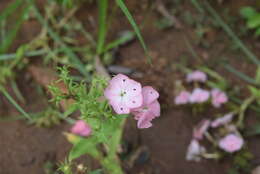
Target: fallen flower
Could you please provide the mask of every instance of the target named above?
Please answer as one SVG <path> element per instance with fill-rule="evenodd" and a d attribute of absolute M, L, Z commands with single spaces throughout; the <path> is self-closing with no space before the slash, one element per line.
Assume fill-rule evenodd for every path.
<path fill-rule="evenodd" d="M 211 127 L 216 128 L 223 125 L 227 124 L 232 121 L 232 120 L 234 116 L 234 114 L 232 113 L 228 113 L 230 114 L 227 114 L 222 117 L 218 118 L 213 121 L 212 120 Z"/>
<path fill-rule="evenodd" d="M 212 105 L 217 108 L 221 107 L 220 106 L 228 101 L 228 97 L 227 97 L 226 93 L 223 92 L 218 89 L 213 89 L 211 92 L 212 101 Z"/>
<path fill-rule="evenodd" d="M 109 100 L 109 104 L 113 107 L 114 111 L 118 114 L 128 114 L 130 113 L 130 109 L 136 108 L 141 106 L 143 101 L 142 96 L 142 89 L 141 84 L 133 80 L 122 74 L 118 74 L 110 80 L 108 87 L 106 88 L 104 93 L 105 97 Z"/>
<path fill-rule="evenodd" d="M 176 105 L 187 104 L 189 102 L 190 94 L 188 91 L 181 91 L 179 95 L 175 97 L 175 103 Z"/>
<path fill-rule="evenodd" d="M 231 153 L 232 153 L 241 149 L 244 143 L 244 140 L 240 137 L 234 134 L 229 134 L 223 138 L 219 141 L 219 147 L 225 151 Z"/>
<path fill-rule="evenodd" d="M 187 82 L 205 82 L 207 79 L 207 75 L 203 72 L 196 70 L 197 71 L 193 71 L 192 73 L 187 74 L 186 79 Z"/>
<path fill-rule="evenodd" d="M 198 125 L 198 126 L 194 128 L 193 133 L 193 138 L 194 138 L 198 140 L 202 140 L 203 138 L 204 133 L 207 131 L 210 125 L 210 120 L 202 120 Z"/>
<path fill-rule="evenodd" d="M 188 161 L 192 161 L 199 162 L 201 159 L 201 155 L 205 153 L 206 151 L 206 149 L 202 146 L 201 146 L 197 140 L 193 139 L 188 147 L 188 149 L 186 155 L 186 160 Z"/>
<path fill-rule="evenodd" d="M 210 93 L 206 90 L 204 90 L 200 88 L 195 88 L 197 89 L 194 89 L 190 96 L 189 101 L 191 103 L 201 103 L 205 102 L 209 99 L 210 95 Z"/>
<path fill-rule="evenodd" d="M 132 109 L 131 112 L 135 117 L 136 120 L 138 120 L 137 125 L 138 128 L 148 128 L 152 126 L 151 120 L 152 121 L 155 117 L 159 117 L 160 115 L 160 105 L 158 101 L 159 94 L 156 90 L 149 86 L 145 86 L 142 90 L 143 102 L 142 106 L 138 108 Z"/>
<path fill-rule="evenodd" d="M 91 127 L 86 123 L 82 120 L 80 120 L 76 121 L 76 122 L 71 129 L 71 132 L 77 135 L 84 136 L 88 136 L 90 135 L 92 131 L 91 132 Z"/>

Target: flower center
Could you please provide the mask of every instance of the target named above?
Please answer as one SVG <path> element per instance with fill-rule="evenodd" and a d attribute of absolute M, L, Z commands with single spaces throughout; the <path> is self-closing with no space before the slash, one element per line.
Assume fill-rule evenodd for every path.
<path fill-rule="evenodd" d="M 120 96 L 122 97 L 126 95 L 126 91 L 121 91 Z"/>

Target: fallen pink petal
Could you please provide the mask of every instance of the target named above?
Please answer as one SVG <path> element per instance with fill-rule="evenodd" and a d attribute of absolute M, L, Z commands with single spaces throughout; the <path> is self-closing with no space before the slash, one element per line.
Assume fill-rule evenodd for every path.
<path fill-rule="evenodd" d="M 198 126 L 194 128 L 193 133 L 193 138 L 197 139 L 198 140 L 202 140 L 203 138 L 203 136 L 210 126 L 210 122 L 211 124 L 210 120 L 202 120 L 198 125 Z"/>
<path fill-rule="evenodd" d="M 207 80 L 207 76 L 204 72 L 200 71 L 196 70 L 198 71 L 194 71 L 191 73 L 187 74 L 186 79 L 187 82 L 205 82 Z"/>
<path fill-rule="evenodd" d="M 193 139 L 189 145 L 186 153 L 186 160 L 188 161 L 192 161 L 199 162 L 201 159 L 201 155 L 206 152 L 206 149 L 202 146 L 201 146 L 197 140 Z"/>
<path fill-rule="evenodd" d="M 91 133 L 92 131 L 90 126 L 82 120 L 78 120 L 78 122 L 77 120 L 71 129 L 71 132 L 77 135 L 83 136 L 87 136 L 86 137 L 90 135 L 91 135 Z"/>
<path fill-rule="evenodd" d="M 136 108 L 141 106 L 143 102 L 142 91 L 142 89 L 141 84 L 133 80 L 122 74 L 118 74 L 111 79 L 107 88 L 106 88 L 104 93 L 105 97 L 109 100 L 109 104 L 113 107 L 114 111 L 118 114 L 128 114 L 130 113 L 130 109 Z"/>
<path fill-rule="evenodd" d="M 225 125 L 231 122 L 234 116 L 234 114 L 232 113 L 228 113 L 230 114 L 227 114 L 222 117 L 218 118 L 213 121 L 212 120 L 211 127 L 216 128 L 220 126 Z"/>
<path fill-rule="evenodd" d="M 219 141 L 219 147 L 223 150 L 227 152 L 232 153 L 238 151 L 243 147 L 244 141 L 241 137 L 234 134 L 230 134 L 226 136 Z"/>
<path fill-rule="evenodd" d="M 226 94 L 226 93 L 223 92 L 218 89 L 213 89 L 211 92 L 212 101 L 212 105 L 217 108 L 218 108 L 223 104 L 227 102 L 228 102 L 228 98 Z"/>
<path fill-rule="evenodd" d="M 208 100 L 210 96 L 210 95 L 209 91 L 199 88 L 195 88 L 191 94 L 189 100 L 189 102 L 193 104 L 194 103 L 203 103 L 207 101 L 208 101 Z"/>
<path fill-rule="evenodd" d="M 143 128 L 148 128 L 152 126 L 152 125 L 151 121 L 155 118 L 160 116 L 160 105 L 158 101 L 159 94 L 156 90 L 149 86 L 145 86 L 142 90 L 143 102 L 142 106 L 138 108 L 132 109 L 131 112 L 134 116 L 134 117 L 137 121 L 137 127 L 142 129 Z"/>
<path fill-rule="evenodd" d="M 178 105 L 187 104 L 189 102 L 190 94 L 191 96 L 190 92 L 186 91 L 181 91 L 179 95 L 175 97 L 175 101 L 174 99 L 176 105 Z"/>

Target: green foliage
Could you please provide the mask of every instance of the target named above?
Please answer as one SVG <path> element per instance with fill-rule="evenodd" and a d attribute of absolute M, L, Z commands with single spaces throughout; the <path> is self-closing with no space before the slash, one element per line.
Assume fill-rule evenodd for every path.
<path fill-rule="evenodd" d="M 99 18 L 98 23 L 99 21 L 98 34 L 97 51 L 97 53 L 98 55 L 102 53 L 103 51 L 106 37 L 107 27 L 107 21 L 106 23 L 107 18 L 108 0 L 98 0 L 98 8 Z"/>
<path fill-rule="evenodd" d="M 69 74 L 69 70 L 65 67 L 63 68 L 59 68 L 60 74 L 60 79 L 55 83 L 59 83 L 61 80 L 66 85 L 68 92 L 64 94 L 60 90 L 60 89 L 54 86 L 54 84 L 49 87 L 53 97 L 54 96 L 52 101 L 58 103 L 64 100 L 70 99 L 74 101 L 66 110 L 73 111 L 80 111 L 80 119 L 85 121 L 89 124 L 92 129 L 92 133 L 90 137 L 86 138 L 80 137 L 74 135 L 68 134 L 68 138 L 73 145 L 73 147 L 69 155 L 69 162 L 82 155 L 87 154 L 100 161 L 100 162 L 107 171 L 112 174 L 121 174 L 122 170 L 119 163 L 117 159 L 117 150 L 120 144 L 125 116 L 121 115 L 115 115 L 107 101 L 103 97 L 104 88 L 107 86 L 107 82 L 104 78 L 98 77 L 94 77 L 90 83 L 81 82 L 79 83 L 73 81 Z M 103 150 L 97 147 L 103 147 Z M 104 154 L 101 152 L 103 151 L 107 152 Z"/>
<path fill-rule="evenodd" d="M 24 21 L 26 18 L 29 11 L 30 6 L 25 6 L 25 7 L 21 9 L 20 8 L 21 12 L 19 16 L 17 20 L 16 18 L 16 22 L 13 27 L 11 27 L 6 34 L 1 40 L 0 45 L 0 54 L 3 53 L 5 53 L 11 45 L 15 38 L 19 29 L 20 29 L 21 25 Z M 21 6 L 22 1 L 20 0 L 16 0 L 7 7 L 0 15 L 0 24 L 3 20 L 7 20 L 7 17 L 13 13 L 15 11 L 16 11 L 19 6 Z"/>
<path fill-rule="evenodd" d="M 254 8 L 250 7 L 243 7 L 240 11 L 241 15 L 246 19 L 246 25 L 248 29 L 254 29 L 255 31 L 255 35 L 256 37 L 260 36 L 260 12 L 257 12 Z"/>

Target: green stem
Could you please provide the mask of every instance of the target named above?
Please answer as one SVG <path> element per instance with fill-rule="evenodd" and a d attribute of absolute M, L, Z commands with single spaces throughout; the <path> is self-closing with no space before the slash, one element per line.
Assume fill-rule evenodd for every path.
<path fill-rule="evenodd" d="M 244 126 L 244 122 L 245 112 L 251 103 L 255 101 L 255 97 L 253 96 L 251 96 L 245 100 L 242 105 L 239 112 L 239 117 L 237 122 L 237 126 L 240 128 L 243 128 Z"/>
<path fill-rule="evenodd" d="M 31 118 L 28 113 L 25 112 L 19 105 L 12 97 L 4 88 L 0 88 L 0 90 L 3 94 L 9 101 L 9 102 L 13 104 L 18 111 L 23 114 L 23 116 L 30 120 L 31 120 Z"/>

